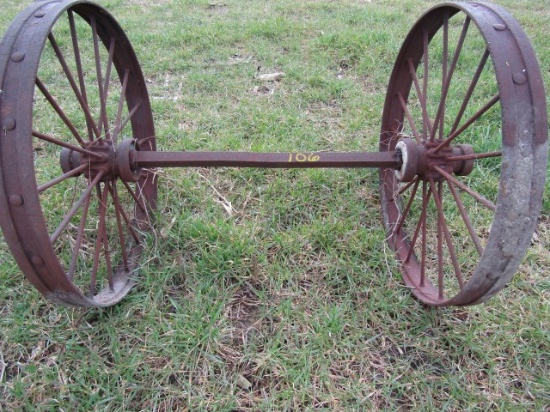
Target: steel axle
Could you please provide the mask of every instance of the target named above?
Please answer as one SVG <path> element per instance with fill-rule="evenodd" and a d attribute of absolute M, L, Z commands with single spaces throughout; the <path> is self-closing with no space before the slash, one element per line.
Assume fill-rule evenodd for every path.
<path fill-rule="evenodd" d="M 304 153 L 300 152 L 266 153 L 222 152 L 146 152 L 136 151 L 133 156 L 135 166 L 144 168 L 167 167 L 248 167 L 273 168 L 384 168 L 399 169 L 402 163 L 396 151 L 370 153 L 366 152 L 345 153 L 331 152 Z"/>

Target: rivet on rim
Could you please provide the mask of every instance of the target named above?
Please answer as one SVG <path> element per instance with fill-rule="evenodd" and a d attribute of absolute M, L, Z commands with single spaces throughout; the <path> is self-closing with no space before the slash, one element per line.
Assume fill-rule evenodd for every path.
<path fill-rule="evenodd" d="M 11 56 L 11 60 L 15 62 L 19 62 L 23 60 L 25 57 L 25 53 L 23 52 L 14 52 Z"/>
<path fill-rule="evenodd" d="M 493 28 L 498 31 L 503 31 L 507 29 L 507 26 L 504 24 L 495 24 L 494 23 Z"/>
<path fill-rule="evenodd" d="M 9 116 L 4 119 L 4 122 L 2 126 L 4 130 L 11 130 L 15 129 L 16 125 L 16 121 L 14 117 L 10 116 Z"/>
<path fill-rule="evenodd" d="M 43 11 L 40 11 L 38 12 L 34 15 L 36 18 L 41 18 L 45 16 L 47 14 Z"/>
<path fill-rule="evenodd" d="M 9 196 L 9 204 L 13 206 L 19 206 L 23 205 L 24 201 L 22 196 L 18 195 L 13 195 L 13 194 Z"/>
<path fill-rule="evenodd" d="M 521 85 L 527 82 L 527 78 L 524 71 L 522 72 L 517 72 L 513 74 L 513 80 L 515 84 Z"/>

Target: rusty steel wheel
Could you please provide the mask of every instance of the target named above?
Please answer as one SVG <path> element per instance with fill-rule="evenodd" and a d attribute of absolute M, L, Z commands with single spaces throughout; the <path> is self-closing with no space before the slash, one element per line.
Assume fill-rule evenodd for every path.
<path fill-rule="evenodd" d="M 404 163 L 400 170 L 380 169 L 380 188 L 383 220 L 388 241 L 398 260 L 405 283 L 422 302 L 436 306 L 477 304 L 486 300 L 504 287 L 517 270 L 533 235 L 541 206 L 547 159 L 547 113 L 542 79 L 536 59 L 528 40 L 516 21 L 500 7 L 483 3 L 447 3 L 431 9 L 415 25 L 406 38 L 392 72 L 383 113 L 380 146 L 381 151 L 397 149 Z"/>
<path fill-rule="evenodd" d="M 0 45 L 1 117 L 0 156 L 0 221 L 7 242 L 23 273 L 44 296 L 55 302 L 79 306 L 108 306 L 117 302 L 127 294 L 135 278 L 148 224 L 150 208 L 155 206 L 156 182 L 152 171 L 139 172 L 117 161 L 117 151 L 155 150 L 155 135 L 149 99 L 139 64 L 128 40 L 116 21 L 102 8 L 84 1 L 40 1 L 34 3 L 19 15 L 8 30 Z"/>

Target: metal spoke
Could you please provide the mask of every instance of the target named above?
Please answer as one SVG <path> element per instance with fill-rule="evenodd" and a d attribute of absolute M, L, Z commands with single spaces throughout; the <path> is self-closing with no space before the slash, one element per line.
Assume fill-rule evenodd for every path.
<path fill-rule="evenodd" d="M 428 205 L 431 192 L 431 188 L 426 195 L 427 187 L 427 183 L 423 181 L 423 199 L 425 199 L 423 202 L 423 210 L 424 218 L 422 221 L 422 233 L 421 256 L 421 266 L 420 287 L 425 287 L 426 271 L 427 245 L 427 205 Z"/>
<path fill-rule="evenodd" d="M 502 151 L 496 151 L 494 152 L 480 153 L 476 153 L 468 155 L 464 155 L 450 156 L 449 155 L 448 160 L 453 161 L 474 160 L 477 160 L 486 158 L 501 157 L 502 155 Z"/>
<path fill-rule="evenodd" d="M 448 92 L 448 80 L 447 82 L 448 74 L 448 47 L 449 17 L 448 13 L 444 13 L 443 38 L 443 48 L 442 71 L 442 82 L 441 99 L 440 97 L 439 105 L 434 122 L 436 126 L 432 131 L 431 140 L 435 139 L 435 134 L 436 128 L 439 129 L 439 138 L 442 139 L 444 131 L 445 111 L 445 104 Z"/>
<path fill-rule="evenodd" d="M 439 213 L 436 222 L 437 220 L 437 250 L 438 282 L 438 295 L 439 299 L 444 299 L 444 278 L 443 255 L 443 241 L 442 228 Z M 437 191 L 433 182 L 433 179 L 430 179 L 430 187 L 434 194 L 434 199 L 441 195 L 441 193 Z"/>
<path fill-rule="evenodd" d="M 88 166 L 87 164 L 83 164 L 76 168 L 48 182 L 37 187 L 37 192 L 41 193 L 50 188 L 84 171 Z"/>
<path fill-rule="evenodd" d="M 89 108 L 80 91 L 68 66 L 58 45 L 52 32 L 48 36 L 49 40 L 68 80 L 74 93 L 78 100 L 87 120 L 92 120 L 91 114 L 90 113 Z M 96 125 L 92 122 L 92 128 Z"/>
<path fill-rule="evenodd" d="M 416 70 L 411 59 L 408 60 L 410 73 L 411 73 L 415 87 L 416 94 L 420 102 L 422 115 L 423 129 L 422 136 L 423 134 L 423 140 L 427 140 L 429 132 L 431 134 L 432 126 L 428 114 L 427 110 L 427 106 L 425 96 L 422 91 L 420 85 Z"/>
<path fill-rule="evenodd" d="M 125 271 L 129 271 L 129 261 L 126 246 L 126 240 L 123 232 L 123 228 L 122 223 L 121 214 L 119 210 L 118 194 L 116 191 L 116 185 L 115 187 L 109 182 L 108 189 L 110 194 L 115 208 L 115 215 L 116 217 L 119 241 L 121 248 L 122 257 Z"/>
<path fill-rule="evenodd" d="M 433 153 L 439 152 L 442 148 L 447 146 L 457 137 L 472 124 L 476 121 L 500 100 L 499 94 L 495 94 L 481 109 L 479 109 L 476 113 L 458 129 L 453 132 L 450 136 L 433 149 Z"/>
<path fill-rule="evenodd" d="M 63 231 L 77 212 L 91 192 L 95 186 L 100 180 L 104 173 L 101 170 L 94 179 L 88 186 L 79 199 L 73 206 L 70 210 L 65 217 L 62 222 L 51 236 L 50 235 L 50 240 L 52 244 L 56 242 Z"/>
<path fill-rule="evenodd" d="M 407 263 L 409 262 L 414 250 L 416 243 L 421 227 L 425 227 L 427 209 L 427 205 L 431 196 L 431 188 L 427 193 L 426 185 L 423 181 L 422 192 L 422 208 L 421 215 L 417 223 L 411 242 L 410 248 L 405 261 Z"/>
<path fill-rule="evenodd" d="M 461 121 L 466 108 L 469 102 L 485 66 L 487 61 L 490 54 L 488 50 L 486 49 L 479 63 L 473 78 L 466 93 L 458 113 L 456 118 L 450 130 L 450 134 L 454 133 Z"/>
<path fill-rule="evenodd" d="M 101 253 L 101 249 L 102 243 L 104 246 L 104 239 L 106 228 L 105 222 L 106 218 L 106 198 L 109 191 L 105 190 L 101 193 L 100 187 L 98 190 L 100 195 L 99 202 L 99 223 L 97 231 L 97 235 L 94 250 L 93 264 L 90 285 L 89 294 L 93 296 L 96 291 L 97 276 L 99 267 L 99 260 Z M 110 276 L 110 273 L 107 275 Z"/>
<path fill-rule="evenodd" d="M 77 236 L 75 244 L 73 251 L 70 265 L 69 269 L 68 274 L 69 279 L 73 279 L 75 274 L 77 261 L 83 240 L 88 213 L 91 200 L 91 196 L 87 196 L 84 203 L 83 208 L 81 219 Z"/>
<path fill-rule="evenodd" d="M 428 86 L 429 64 L 429 34 L 427 30 L 423 30 L 423 66 L 424 70 L 423 85 L 423 92 L 422 90 L 423 101 L 421 101 L 421 105 L 423 113 L 424 126 L 423 130 L 424 136 L 424 140 L 427 140 L 428 131 L 431 135 L 433 128 L 431 125 L 427 109 L 427 96 Z"/>
<path fill-rule="evenodd" d="M 122 129 L 121 123 L 122 119 L 122 113 L 124 105 L 126 98 L 126 93 L 128 82 L 129 75 L 129 71 L 130 70 L 126 69 L 122 83 L 122 88 L 119 100 L 116 118 L 115 123 L 114 130 L 112 138 L 114 143 L 116 143 L 119 135 Z"/>
<path fill-rule="evenodd" d="M 448 228 L 444 214 L 443 207 L 443 200 L 442 191 L 443 189 L 442 182 L 438 182 L 438 194 L 434 198 L 434 199 L 438 213 L 438 233 L 440 225 L 443 232 L 451 260 L 455 273 L 457 279 L 461 290 L 464 285 L 463 279 L 460 267 L 456 255 L 456 253 L 450 232 Z M 435 185 L 433 179 L 430 179 L 430 185 Z M 440 254 L 440 259 L 444 258 Z"/>
<path fill-rule="evenodd" d="M 113 61 L 115 49 L 115 45 L 116 41 L 114 38 L 111 38 L 108 55 L 108 59 L 105 77 L 105 82 L 104 87 L 105 95 L 106 101 L 109 95 L 109 91 Z"/>
<path fill-rule="evenodd" d="M 107 139 L 111 138 L 110 134 L 108 118 L 107 113 L 107 104 L 112 66 L 115 47 L 115 39 L 111 38 L 109 49 L 108 59 L 105 77 L 105 82 L 103 86 L 104 96 L 104 100 L 101 102 L 100 117 L 102 120 L 104 125 L 105 135 Z"/>
<path fill-rule="evenodd" d="M 448 17 L 447 14 L 445 18 L 444 35 L 444 48 L 443 71 L 443 75 L 442 94 L 435 120 L 436 125 L 439 121 L 439 138 L 443 140 L 444 128 L 444 123 L 446 102 L 452 78 L 457 65 L 470 24 L 470 18 L 467 16 L 463 26 L 462 31 L 457 44 L 450 67 L 447 72 L 448 46 Z M 432 130 L 431 139 L 432 141 L 435 136 L 435 130 Z"/>
<path fill-rule="evenodd" d="M 134 200 L 138 206 L 142 211 L 142 212 L 147 213 L 147 211 L 145 207 L 142 203 L 138 196 L 136 194 L 132 189 L 127 182 L 123 181 L 122 182 L 123 184 Z"/>
<path fill-rule="evenodd" d="M 483 252 L 483 248 L 470 220 L 463 203 L 454 185 L 451 181 L 447 181 L 452 194 L 458 207 L 463 220 L 468 230 L 476 248 L 480 256 L 481 256 Z"/>
<path fill-rule="evenodd" d="M 103 248 L 104 252 L 108 283 L 110 290 L 114 292 L 113 271 L 112 262 L 110 252 L 108 235 L 108 231 L 106 223 L 106 216 L 105 214 L 103 224 L 104 228 L 103 229 Z M 104 197 L 103 197 L 105 212 L 106 213 L 108 197 L 108 191 L 106 187 L 104 190 Z M 107 185 L 107 183 L 104 184 Z"/>
<path fill-rule="evenodd" d="M 415 176 L 412 181 L 411 181 L 406 184 L 401 188 L 397 191 L 397 195 L 401 195 L 411 187 L 411 186 L 417 182 L 418 178 L 418 176 Z"/>
<path fill-rule="evenodd" d="M 412 117 L 408 107 L 401 93 L 399 93 L 398 96 L 402 107 L 404 111 L 415 138 L 418 143 L 420 143 L 421 139 L 419 134 L 414 123 L 414 121 Z"/>
<path fill-rule="evenodd" d="M 111 194 L 114 200 L 115 208 L 117 208 L 118 212 L 122 217 L 126 224 L 130 233 L 138 245 L 139 244 L 141 243 L 139 237 L 132 226 L 130 219 L 122 207 L 118 194 L 118 192 L 115 186 L 116 199 L 111 190 Z"/>
<path fill-rule="evenodd" d="M 452 182 L 461 189 L 472 196 L 475 199 L 493 211 L 496 211 L 496 206 L 490 201 L 464 184 L 454 177 L 438 166 L 434 166 L 434 169 L 444 176 L 447 180 Z"/>
<path fill-rule="evenodd" d="M 84 146 L 85 142 L 76 128 L 67 116 L 61 107 L 56 101 L 54 97 L 50 94 L 46 87 L 41 80 L 37 77 L 35 82 L 37 86 L 46 99 L 50 104 L 55 111 L 65 124 L 79 143 Z"/>
<path fill-rule="evenodd" d="M 90 20 L 90 24 L 92 28 L 93 45 L 94 51 L 95 65 L 100 103 L 101 105 L 99 118 L 98 120 L 100 133 L 103 127 L 105 128 L 105 132 L 107 132 L 107 128 L 105 116 L 105 107 L 106 103 L 105 98 L 105 94 L 103 86 L 103 78 L 102 73 L 100 52 L 96 20 L 94 16 L 91 16 Z"/>
<path fill-rule="evenodd" d="M 87 155 L 95 158 L 100 160 L 104 159 L 102 155 L 94 152 L 59 140 L 51 136 L 33 130 L 32 135 L 37 138 L 59 146 L 75 151 L 84 155 Z"/>
<path fill-rule="evenodd" d="M 82 65 L 82 61 L 74 17 L 72 10 L 68 10 L 68 16 L 75 60 L 81 95 L 85 107 L 88 107 L 88 102 L 85 82 L 84 77 L 84 71 Z M 93 121 L 90 116 L 86 116 L 86 121 L 88 132 L 88 137 L 89 141 L 94 141 Z"/>
<path fill-rule="evenodd" d="M 393 228 L 393 233 L 394 235 L 398 233 L 401 229 L 404 222 L 409 212 L 416 195 L 417 190 L 420 182 L 420 180 L 417 180 L 414 186 L 411 194 L 407 204 L 398 221 L 394 229 Z"/>
<path fill-rule="evenodd" d="M 125 119 L 120 126 L 119 133 L 120 134 L 125 127 L 128 122 L 129 122 L 136 112 L 140 107 L 140 102 L 133 107 L 133 108 Z"/>

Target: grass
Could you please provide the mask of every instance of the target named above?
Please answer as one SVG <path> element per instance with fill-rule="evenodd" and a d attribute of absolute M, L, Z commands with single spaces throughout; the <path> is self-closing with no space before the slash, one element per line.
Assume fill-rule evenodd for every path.
<path fill-rule="evenodd" d="M 44 300 L 23 277 L 2 240 L 0 247 L 0 410 L 63 411 L 264 411 L 351 410 L 550 411 L 550 282 L 546 273 L 550 262 L 550 199 L 546 193 L 537 236 L 512 284 L 483 306 L 436 309 L 419 304 L 404 287 L 380 222 L 376 170 L 321 170 L 185 169 L 161 171 L 158 227 L 155 239 L 151 239 L 139 283 L 120 304 L 105 310 L 84 310 L 59 307 Z M 164 150 L 242 150 L 267 151 L 376 150 L 386 84 L 399 47 L 410 26 L 433 1 L 310 1 L 298 3 L 283 0 L 242 2 L 105 0 L 101 3 L 120 21 L 133 43 L 147 79 L 156 122 L 158 146 Z M 523 25 L 539 56 L 547 91 L 550 87 L 549 11 L 545 2 L 501 0 Z M 3 31 L 24 4 L 12 0 L 3 2 L 0 27 Z M 260 83 L 254 75 L 282 71 L 287 75 L 278 83 Z"/>

